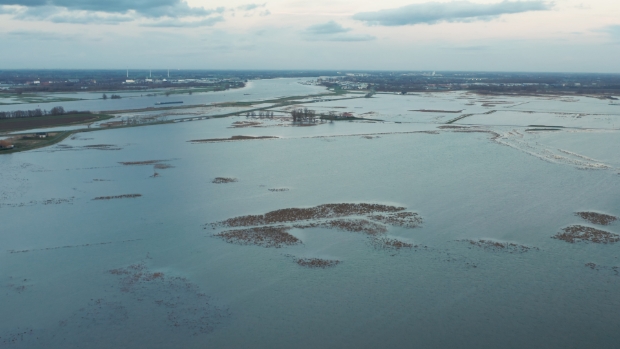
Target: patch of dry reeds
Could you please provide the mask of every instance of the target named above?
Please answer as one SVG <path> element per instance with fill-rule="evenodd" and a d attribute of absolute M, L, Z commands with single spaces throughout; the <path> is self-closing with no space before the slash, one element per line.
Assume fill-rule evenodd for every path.
<path fill-rule="evenodd" d="M 325 269 L 323 268 L 333 267 L 341 263 L 341 261 L 335 260 L 328 260 L 316 258 L 307 258 L 303 259 L 297 259 L 296 262 L 298 265 L 309 268 L 320 268 Z"/>
<path fill-rule="evenodd" d="M 140 194 L 122 194 L 124 195 L 110 196 L 103 196 L 94 198 L 93 200 L 107 200 L 116 199 L 131 198 L 135 198 L 143 196 Z"/>
<path fill-rule="evenodd" d="M 577 212 L 574 214 L 594 224 L 604 225 L 608 225 L 617 220 L 618 218 L 610 215 L 593 212 Z"/>
<path fill-rule="evenodd" d="M 369 235 L 377 235 L 387 233 L 387 228 L 380 224 L 363 219 L 336 219 L 323 222 L 314 222 L 306 224 L 294 225 L 292 226 L 297 229 L 318 228 L 337 229 L 345 231 L 363 233 Z"/>
<path fill-rule="evenodd" d="M 371 240 L 371 245 L 377 249 L 388 250 L 399 250 L 405 248 L 412 248 L 413 244 L 401 241 L 396 239 L 392 239 L 387 237 L 376 237 Z"/>
<path fill-rule="evenodd" d="M 423 220 L 421 216 L 416 213 L 410 212 L 399 212 L 395 213 L 381 215 L 371 215 L 367 217 L 370 219 L 394 226 L 399 226 L 407 228 L 415 228 L 422 224 Z"/>
<path fill-rule="evenodd" d="M 154 165 L 155 170 L 156 169 L 165 169 L 174 168 L 174 166 L 168 164 L 158 163 Z"/>
<path fill-rule="evenodd" d="M 468 242 L 472 245 L 478 247 L 488 250 L 499 251 L 511 253 L 522 253 L 527 252 L 531 250 L 538 250 L 538 248 L 513 243 L 505 242 L 501 242 L 489 240 L 463 240 Z"/>
<path fill-rule="evenodd" d="M 318 219 L 343 217 L 357 215 L 366 215 L 374 213 L 391 213 L 405 210 L 405 207 L 400 207 L 377 204 L 358 203 L 360 204 L 343 203 L 339 204 L 326 204 L 310 208 L 290 208 L 271 211 L 263 215 L 256 215 L 242 216 L 228 219 L 224 221 L 212 224 L 221 226 L 233 227 L 262 225 L 287 222 L 293 222 Z"/>
<path fill-rule="evenodd" d="M 138 161 L 122 162 L 118 162 L 121 164 L 126 166 L 137 165 L 153 165 L 164 161 L 166 160 L 148 160 L 144 161 Z"/>
<path fill-rule="evenodd" d="M 196 143 L 202 143 L 221 142 L 234 141 L 253 140 L 272 139 L 276 139 L 280 137 L 272 136 L 244 136 L 240 135 L 238 136 L 233 136 L 229 138 L 221 138 L 203 139 L 191 140 L 187 142 Z"/>
<path fill-rule="evenodd" d="M 253 245 L 265 247 L 272 247 L 279 248 L 285 245 L 293 245 L 300 244 L 301 240 L 288 233 L 289 228 L 281 226 L 270 226 L 268 227 L 260 227 L 245 229 L 224 231 L 213 236 L 222 238 L 225 242 L 243 245 Z"/>
<path fill-rule="evenodd" d="M 212 182 L 212 183 L 219 184 L 231 183 L 239 181 L 235 178 L 221 177 L 216 177 Z"/>
<path fill-rule="evenodd" d="M 571 243 L 582 242 L 590 242 L 600 244 L 614 243 L 620 241 L 620 235 L 597 229 L 590 227 L 578 225 L 573 225 L 562 229 L 565 233 L 557 233 L 553 238 Z"/>

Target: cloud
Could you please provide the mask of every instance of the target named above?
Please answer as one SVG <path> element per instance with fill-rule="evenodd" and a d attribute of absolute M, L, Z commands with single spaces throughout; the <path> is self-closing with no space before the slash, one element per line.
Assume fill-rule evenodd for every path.
<path fill-rule="evenodd" d="M 334 21 L 330 21 L 323 24 L 312 25 L 306 29 L 306 33 L 316 35 L 322 35 L 329 34 L 342 33 L 347 32 L 351 30 L 350 28 L 345 28 L 341 25 Z"/>
<path fill-rule="evenodd" d="M 262 8 L 266 6 L 266 3 L 262 3 L 264 4 L 249 4 L 238 6 L 237 9 L 244 11 L 250 11 L 255 9 Z"/>
<path fill-rule="evenodd" d="M 330 21 L 325 23 L 313 25 L 305 29 L 302 34 L 307 41 L 338 41 L 345 42 L 368 41 L 376 39 L 374 36 L 368 35 L 363 35 L 350 33 L 351 28 L 346 28 L 334 21 Z"/>
<path fill-rule="evenodd" d="M 600 32 L 607 33 L 611 38 L 614 42 L 619 43 L 620 41 L 620 25 L 611 25 L 595 31 Z"/>
<path fill-rule="evenodd" d="M 507 14 L 513 14 L 534 11 L 541 11 L 550 10 L 553 4 L 542 1 L 504 1 L 493 4 L 479 4 L 466 1 L 455 1 L 447 3 L 430 2 L 419 4 L 415 4 L 393 9 L 387 9 L 374 12 L 362 12 L 353 15 L 353 19 L 364 22 L 369 25 L 396 26 L 423 24 L 434 24 L 442 22 L 468 22 L 484 20 L 489 20 Z"/>
<path fill-rule="evenodd" d="M 55 7 L 39 7 L 35 8 L 31 8 L 15 13 L 13 18 L 21 20 L 46 20 L 55 23 L 91 24 L 119 24 L 119 23 L 132 21 L 136 18 L 129 14 L 119 14 L 84 11 L 68 11 L 68 10 Z"/>
<path fill-rule="evenodd" d="M 168 20 L 151 23 L 142 24 L 142 26 L 147 27 L 157 27 L 180 28 L 194 28 L 208 26 L 212 26 L 220 22 L 224 22 L 224 19 L 221 15 L 216 17 L 212 17 L 197 21 L 190 21 Z"/>
<path fill-rule="evenodd" d="M 0 0 L 0 5 L 11 5 L 24 7 L 30 9 L 54 7 L 71 11 L 86 11 L 110 13 L 120 14 L 131 13 L 135 13 L 145 17 L 157 18 L 162 17 L 170 17 L 174 18 L 192 16 L 206 16 L 215 13 L 221 13 L 224 8 L 212 9 L 206 9 L 202 7 L 190 7 L 184 0 L 107 0 L 103 1 L 85 0 Z"/>
<path fill-rule="evenodd" d="M 79 38 L 77 35 L 69 34 L 61 34 L 42 31 L 17 30 L 6 33 L 7 37 L 12 37 L 21 40 L 26 40 L 49 41 L 73 41 Z"/>

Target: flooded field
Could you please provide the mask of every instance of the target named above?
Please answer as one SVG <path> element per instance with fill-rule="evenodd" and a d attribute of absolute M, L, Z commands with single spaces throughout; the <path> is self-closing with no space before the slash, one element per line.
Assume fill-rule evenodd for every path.
<path fill-rule="evenodd" d="M 47 148 L 0 156 L 0 266 L 0 348 L 344 348 L 458 348 L 615 348 L 620 338 L 619 222 L 620 208 L 620 108 L 590 97 L 493 97 L 451 92 L 400 96 L 387 94 L 331 101 L 307 98 L 294 105 L 271 108 L 275 118 L 251 118 L 242 107 L 237 115 L 211 119 L 206 106 L 182 122 L 79 133 Z M 200 103 L 259 99 L 322 93 L 326 90 L 289 79 L 253 82 L 244 90 L 188 95 L 182 98 L 202 98 Z M 312 128 L 293 123 L 286 111 L 305 106 L 320 113 L 347 112 L 365 120 L 315 122 Z M 140 108 L 154 104 L 141 97 L 122 99 L 114 108 Z M 70 101 L 88 107 L 103 100 Z"/>

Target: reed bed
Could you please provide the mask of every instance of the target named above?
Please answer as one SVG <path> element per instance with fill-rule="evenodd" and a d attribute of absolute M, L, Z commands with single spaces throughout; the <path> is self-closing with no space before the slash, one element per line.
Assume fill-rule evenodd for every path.
<path fill-rule="evenodd" d="M 581 242 L 588 242 L 600 244 L 605 244 L 614 243 L 620 241 L 620 235 L 590 227 L 578 225 L 573 225 L 562 229 L 564 233 L 558 233 L 554 236 L 552 238 L 572 243 Z"/>
<path fill-rule="evenodd" d="M 158 163 L 154 165 L 155 170 L 156 169 L 165 169 L 174 168 L 174 166 L 168 164 Z"/>
<path fill-rule="evenodd" d="M 575 215 L 580 217 L 585 220 L 589 221 L 590 223 L 602 225 L 608 225 L 617 220 L 618 218 L 610 215 L 593 212 L 576 212 Z"/>
<path fill-rule="evenodd" d="M 412 212 L 398 212 L 390 214 L 382 215 L 371 215 L 367 217 L 370 219 L 394 226 L 399 226 L 407 228 L 416 228 L 420 226 L 423 222 L 422 218 L 419 214 Z"/>
<path fill-rule="evenodd" d="M 168 326 L 177 330 L 184 331 L 189 335 L 212 332 L 224 319 L 230 315 L 227 310 L 211 305 L 209 297 L 200 291 L 199 287 L 183 277 L 168 276 L 161 272 L 151 272 L 146 265 L 139 263 L 124 268 L 114 269 L 107 272 L 119 277 L 119 287 L 121 292 L 129 294 L 138 302 L 143 302 L 153 307 L 153 314 L 159 317 L 152 320 L 165 322 Z M 123 315 L 119 310 L 112 309 L 109 313 L 113 316 Z"/>
<path fill-rule="evenodd" d="M 229 183 L 238 182 L 238 179 L 234 178 L 222 177 L 216 177 L 212 182 L 212 183 L 219 184 L 224 184 Z"/>
<path fill-rule="evenodd" d="M 514 253 L 522 253 L 527 252 L 531 250 L 538 250 L 538 248 L 534 247 L 527 246 L 514 243 L 493 241 L 491 240 L 463 240 L 474 246 L 487 250 L 503 252 Z"/>
<path fill-rule="evenodd" d="M 396 239 L 392 239 L 387 237 L 376 237 L 371 240 L 371 245 L 377 249 L 386 250 L 390 250 L 395 251 L 400 250 L 404 248 L 413 248 L 413 244 L 401 241 Z"/>
<path fill-rule="evenodd" d="M 136 161 L 122 162 L 118 162 L 121 164 L 126 166 L 141 165 L 152 165 L 166 161 L 164 160 L 147 160 L 145 161 Z"/>
<path fill-rule="evenodd" d="M 203 139 L 191 140 L 187 142 L 196 143 L 206 143 L 219 142 L 236 141 L 251 140 L 272 139 L 276 139 L 280 137 L 272 136 L 244 136 L 238 135 L 240 136 L 233 136 L 229 138 L 221 138 Z"/>
<path fill-rule="evenodd" d="M 311 223 L 303 225 L 293 225 L 294 228 L 302 229 L 311 228 L 320 228 L 337 229 L 350 232 L 357 232 L 369 235 L 377 235 L 387 233 L 387 228 L 383 225 L 363 219 L 337 219 L 318 223 Z"/>
<path fill-rule="evenodd" d="M 94 198 L 93 200 L 108 200 L 115 199 L 134 198 L 140 197 L 143 195 L 141 194 L 121 194 L 123 195 L 111 196 L 103 196 Z"/>
<path fill-rule="evenodd" d="M 280 248 L 285 245 L 287 246 L 300 244 L 301 240 L 288 233 L 289 228 L 282 226 L 270 226 L 266 227 L 259 227 L 244 229 L 224 231 L 213 236 L 222 238 L 225 242 L 242 245 L 256 245 L 256 246 Z"/>
<path fill-rule="evenodd" d="M 305 258 L 303 259 L 297 259 L 296 262 L 299 265 L 303 267 L 310 268 L 319 268 L 323 269 L 336 266 L 337 265 L 341 263 L 341 261 L 337 260 L 330 260 L 315 258 Z"/>
<path fill-rule="evenodd" d="M 237 122 L 233 122 L 230 128 L 235 128 L 254 127 L 260 127 L 261 124 L 262 126 L 262 122 L 252 121 L 235 121 Z"/>
<path fill-rule="evenodd" d="M 212 224 L 214 226 L 237 227 L 263 225 L 287 222 L 294 222 L 330 218 L 336 218 L 357 215 L 365 215 L 375 213 L 392 213 L 405 210 L 405 207 L 400 207 L 377 204 L 359 203 L 360 204 L 343 203 L 339 204 L 326 204 L 310 208 L 290 208 L 271 211 L 263 215 L 252 215 L 236 217 Z"/>

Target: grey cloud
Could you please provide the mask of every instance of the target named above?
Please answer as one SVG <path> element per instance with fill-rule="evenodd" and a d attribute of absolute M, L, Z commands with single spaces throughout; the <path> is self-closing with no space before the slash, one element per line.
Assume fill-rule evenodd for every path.
<path fill-rule="evenodd" d="M 134 12 L 146 17 L 169 17 L 204 16 L 215 13 L 220 13 L 224 11 L 224 8 L 211 9 L 211 10 L 200 7 L 192 8 L 184 0 L 108 0 L 104 1 L 82 0 L 0 0 L 0 5 L 16 5 L 29 8 L 50 7 L 54 7 L 65 8 L 69 10 L 94 11 L 112 13 L 123 13 Z"/>
<path fill-rule="evenodd" d="M 218 17 L 213 17 L 202 20 L 196 21 L 189 21 L 169 20 L 152 23 L 143 24 L 142 26 L 149 27 L 157 27 L 180 28 L 192 28 L 208 26 L 212 26 L 220 22 L 224 22 L 224 18 L 221 16 L 216 16 Z"/>
<path fill-rule="evenodd" d="M 371 41 L 376 39 L 376 37 L 369 35 L 349 34 L 339 35 L 341 34 L 337 35 L 330 36 L 324 39 L 326 41 L 331 41 L 350 42 Z"/>
<path fill-rule="evenodd" d="M 98 12 L 82 11 L 68 11 L 62 8 L 46 6 L 28 8 L 14 13 L 14 18 L 22 20 L 46 20 L 55 23 L 94 24 L 118 24 L 124 22 L 132 21 L 136 18 L 127 14 L 115 14 Z"/>
<path fill-rule="evenodd" d="M 302 32 L 304 39 L 308 41 L 368 41 L 376 39 L 374 36 L 368 35 L 361 35 L 349 33 L 352 28 L 346 28 L 339 24 L 333 21 L 330 21 L 326 23 L 311 25 Z"/>
<path fill-rule="evenodd" d="M 350 31 L 352 29 L 346 28 L 334 21 L 330 21 L 323 24 L 312 25 L 306 29 L 306 33 L 316 35 L 324 35 L 329 34 L 342 33 Z"/>
<path fill-rule="evenodd" d="M 302 34 L 307 41 L 338 41 L 345 42 L 368 41 L 376 39 L 374 36 L 349 33 L 352 29 L 346 28 L 334 21 L 330 21 L 322 24 L 313 25 L 305 29 Z"/>
<path fill-rule="evenodd" d="M 608 34 L 614 42 L 615 43 L 620 43 L 620 25 L 611 25 L 606 27 L 601 30 L 596 30 L 602 32 L 603 32 Z"/>
<path fill-rule="evenodd" d="M 249 4 L 238 6 L 237 9 L 244 11 L 249 11 L 260 8 L 265 7 L 266 3 L 262 3 L 264 4 Z"/>
<path fill-rule="evenodd" d="M 133 21 L 135 19 L 133 17 L 125 15 L 100 15 L 96 13 L 86 12 L 85 13 L 77 14 L 66 13 L 54 15 L 46 19 L 54 23 L 61 23 L 84 24 L 104 24 L 115 25 L 120 23 Z"/>
<path fill-rule="evenodd" d="M 266 9 L 266 10 L 263 11 L 258 14 L 261 16 L 268 16 L 272 13 L 270 11 Z"/>
<path fill-rule="evenodd" d="M 12 31 L 5 34 L 9 37 L 12 37 L 21 40 L 26 40 L 49 41 L 66 41 L 78 39 L 79 37 L 76 35 L 61 34 L 41 31 L 36 31 L 20 30 L 18 31 Z"/>
<path fill-rule="evenodd" d="M 535 0 L 537 1 L 504 1 L 493 4 L 479 4 L 466 1 L 455 1 L 447 3 L 430 2 L 419 4 L 415 4 L 393 9 L 387 9 L 374 12 L 363 12 L 353 15 L 353 19 L 365 22 L 369 25 L 396 26 L 423 24 L 434 24 L 442 22 L 469 22 L 483 20 L 489 20 L 505 14 L 513 14 L 534 11 L 541 11 L 550 10 L 554 4 Z"/>

